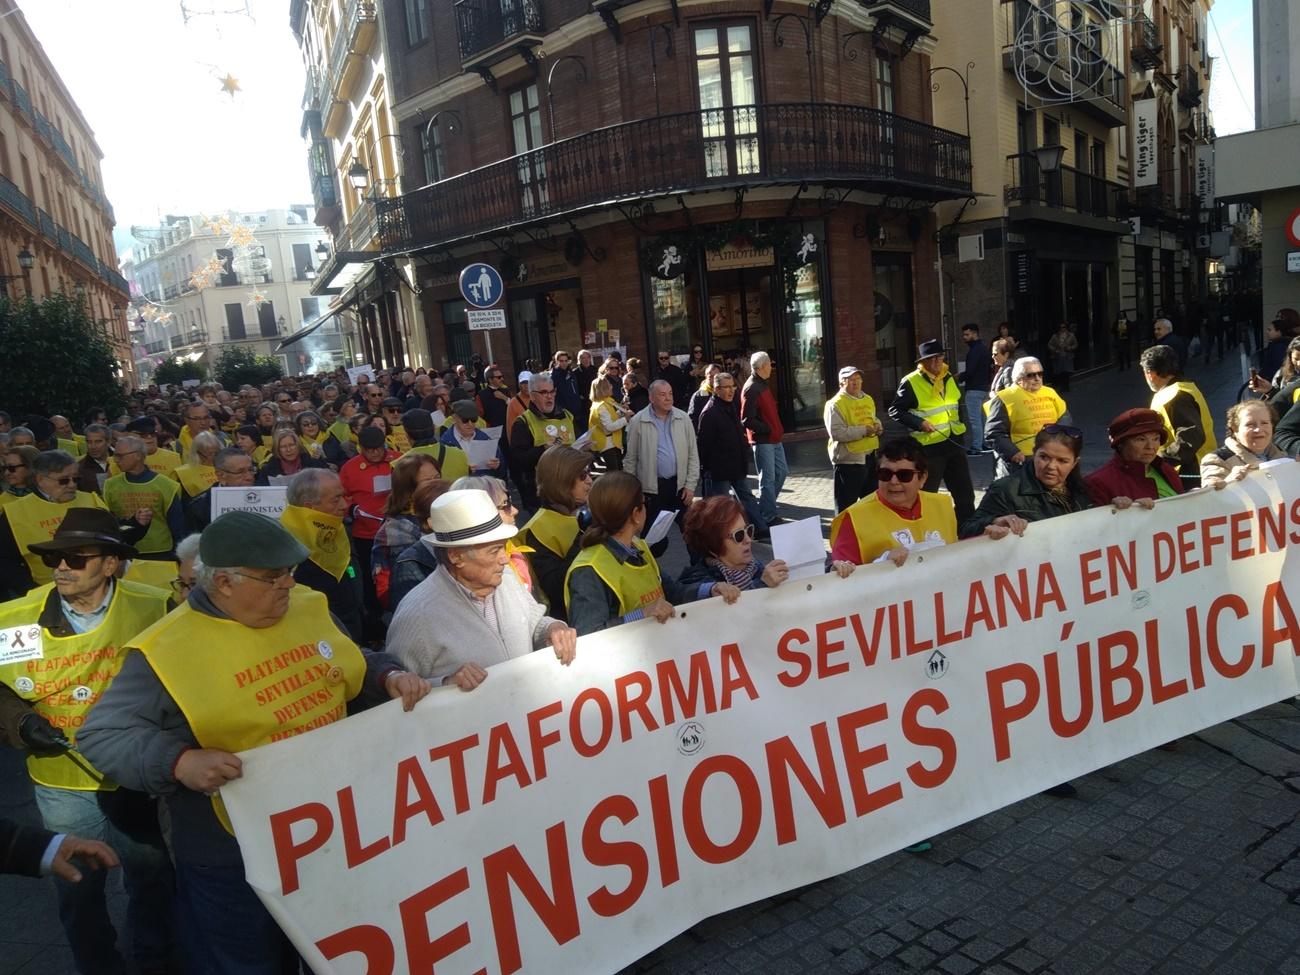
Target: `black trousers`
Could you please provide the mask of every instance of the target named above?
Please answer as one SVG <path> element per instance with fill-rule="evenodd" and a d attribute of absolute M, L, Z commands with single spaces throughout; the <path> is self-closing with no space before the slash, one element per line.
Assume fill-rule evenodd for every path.
<path fill-rule="evenodd" d="M 664 511 L 673 511 L 677 513 L 675 519 L 680 530 L 682 520 L 684 516 L 685 507 L 677 491 L 676 477 L 658 479 L 658 489 L 654 494 L 646 493 L 646 520 L 643 533 L 648 532 L 660 513 Z M 659 559 L 667 549 L 669 538 L 665 538 L 650 547 L 651 553 Z"/>
<path fill-rule="evenodd" d="M 876 454 L 868 454 L 863 464 L 834 464 L 833 490 L 836 515 L 841 512 L 858 500 L 875 491 L 879 485 L 876 470 Z"/>
<path fill-rule="evenodd" d="M 923 490 L 937 492 L 941 483 L 947 487 L 953 499 L 956 517 L 959 525 L 974 514 L 974 490 L 967 456 L 961 443 L 950 439 L 935 444 L 923 445 L 922 450 L 927 461 L 928 475 Z"/>

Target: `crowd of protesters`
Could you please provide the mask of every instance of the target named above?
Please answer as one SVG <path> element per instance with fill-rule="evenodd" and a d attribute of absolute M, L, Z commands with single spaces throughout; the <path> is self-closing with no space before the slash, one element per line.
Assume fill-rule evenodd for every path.
<path fill-rule="evenodd" d="M 218 793 L 243 770 L 235 753 L 398 697 L 408 711 L 436 685 L 479 689 L 495 664 L 540 650 L 569 665 L 579 636 L 646 619 L 668 621 L 683 603 L 782 586 L 789 568 L 753 549 L 781 520 L 779 502 L 788 469 L 769 353 L 711 364 L 697 347 L 680 366 L 664 353 L 648 373 L 640 360 L 556 352 L 548 368 L 516 374 L 477 359 L 439 374 L 420 369 L 294 378 L 230 391 L 217 385 L 136 391 L 124 416 L 0 416 L 0 627 L 40 631 L 42 680 L 15 649 L 0 668 L 0 742 L 24 749 L 46 831 L 20 834 L 4 823 L 25 872 L 54 872 L 65 929 L 79 972 L 125 971 L 104 901 L 103 871 L 78 872 L 68 858 L 126 870 L 131 948 L 139 971 L 282 972 L 297 964 L 291 948 L 249 887 Z M 1122 508 L 1241 479 L 1267 461 L 1300 455 L 1300 317 L 1285 309 L 1269 328 L 1287 342 L 1250 383 L 1253 398 L 1231 407 L 1220 438 L 1201 391 L 1183 375 L 1185 354 L 1167 340 L 1143 350 L 1139 361 L 1153 398 L 1123 408 L 1106 429 L 1114 457 L 1087 475 L 1078 468 L 1085 434 L 1073 426 L 1065 399 L 1076 346 L 1064 325 L 1048 348 L 1054 389 L 1040 360 L 1021 350 L 1007 328 L 986 346 L 975 324 L 962 330 L 968 353 L 959 378 L 941 341 L 927 340 L 883 413 L 863 387 L 863 370 L 844 364 L 824 412 L 836 505 L 826 570 L 847 577 L 856 567 L 975 537 L 1023 535 L 1027 524 L 1106 504 Z M 250 675 L 273 659 L 275 679 L 320 703 L 265 713 L 247 695 L 275 690 Z M 655 522 L 676 523 L 690 558 L 679 575 L 660 570 L 667 539 L 645 540 Z M 225 503 L 231 493 L 256 496 L 258 487 L 285 489 L 283 511 L 276 519 Z M 969 463 L 992 452 L 999 474 L 977 505 Z M 905 435 L 885 437 L 886 417 Z"/>

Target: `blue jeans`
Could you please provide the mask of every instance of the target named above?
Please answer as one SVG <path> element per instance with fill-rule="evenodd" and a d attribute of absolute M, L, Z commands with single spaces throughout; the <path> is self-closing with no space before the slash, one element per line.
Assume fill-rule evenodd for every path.
<path fill-rule="evenodd" d="M 299 959 L 291 944 L 245 879 L 243 866 L 204 866 L 178 861 L 177 868 L 186 958 L 191 975 L 284 975 L 298 972 Z"/>
<path fill-rule="evenodd" d="M 760 528 L 765 525 L 758 501 L 754 496 L 748 484 L 747 477 L 734 481 L 710 479 L 706 482 L 704 496 L 709 497 L 733 493 L 745 511 L 746 515 L 755 526 Z"/>
<path fill-rule="evenodd" d="M 62 789 L 35 784 L 35 798 L 46 829 L 106 843 L 120 856 L 128 899 L 127 918 L 135 962 L 141 969 L 164 968 L 170 961 L 173 943 L 174 876 L 155 818 L 150 828 L 158 834 L 156 843 L 129 835 L 108 819 L 99 802 L 99 792 Z M 55 877 L 60 916 L 77 970 L 84 975 L 126 975 L 127 966 L 116 946 L 116 933 L 108 913 L 105 898 L 106 870 L 82 870 L 82 881 L 74 884 Z"/>
<path fill-rule="evenodd" d="M 966 411 L 968 416 L 968 424 L 969 436 L 968 449 L 984 450 L 984 428 L 985 416 L 982 405 L 988 400 L 989 394 L 985 389 L 980 391 L 968 391 L 964 393 Z"/>
<path fill-rule="evenodd" d="M 770 523 L 778 517 L 777 499 L 788 474 L 788 468 L 783 443 L 761 443 L 752 445 L 756 469 L 758 473 L 760 493 L 759 507 L 764 523 Z"/>

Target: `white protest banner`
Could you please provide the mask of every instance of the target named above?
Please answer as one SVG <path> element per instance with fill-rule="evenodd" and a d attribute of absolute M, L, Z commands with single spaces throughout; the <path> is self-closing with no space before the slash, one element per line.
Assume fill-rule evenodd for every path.
<path fill-rule="evenodd" d="M 255 487 L 226 487 L 214 486 L 211 490 L 211 517 L 214 519 L 227 511 L 236 510 L 254 511 L 278 519 L 287 503 L 287 486 Z"/>
<path fill-rule="evenodd" d="M 1152 98 L 1133 101 L 1134 147 L 1134 185 L 1138 187 L 1157 185 L 1159 173 L 1158 156 L 1157 111 L 1157 100 Z"/>
<path fill-rule="evenodd" d="M 368 364 L 364 364 L 356 367 L 350 367 L 346 370 L 349 383 L 355 385 L 361 376 L 365 376 L 373 380 L 376 374 L 374 367 Z"/>
<path fill-rule="evenodd" d="M 394 703 L 243 755 L 243 776 L 221 790 L 243 851 L 247 879 L 317 973 L 613 972 L 710 914 L 828 877 L 1153 746 L 1296 694 L 1300 598 L 1300 464 L 1253 473 L 1240 484 L 1160 501 L 1154 511 L 1101 509 L 1030 525 L 1024 538 L 979 539 L 914 554 L 903 567 L 887 563 L 743 594 L 736 606 L 714 599 L 686 605 L 667 624 L 641 621 L 582 638 L 570 668 L 544 650 L 493 668 L 473 693 L 440 688 L 407 715 Z"/>

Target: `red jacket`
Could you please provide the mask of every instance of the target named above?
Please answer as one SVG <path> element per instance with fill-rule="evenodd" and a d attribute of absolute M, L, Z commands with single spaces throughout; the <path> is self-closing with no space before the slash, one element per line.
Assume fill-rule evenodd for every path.
<path fill-rule="evenodd" d="M 742 388 L 740 416 L 745 430 L 747 442 L 751 444 L 781 443 L 784 432 L 775 400 L 768 383 L 756 375 L 751 375 Z"/>
<path fill-rule="evenodd" d="M 385 516 L 385 509 L 391 488 L 391 462 L 402 456 L 397 451 L 388 450 L 383 461 L 378 464 L 371 464 L 360 454 L 345 463 L 338 471 L 349 505 L 354 507 L 352 531 L 353 537 L 365 540 L 373 540 Z M 378 491 L 374 482 L 377 477 L 387 478 L 387 486 L 381 484 Z"/>
<path fill-rule="evenodd" d="M 1143 464 L 1123 460 L 1117 452 L 1107 463 L 1084 478 L 1085 487 L 1094 505 L 1101 506 L 1109 505 L 1115 497 L 1128 497 L 1134 499 L 1157 499 L 1156 480 L 1146 476 Z M 1163 458 L 1157 458 L 1153 463 L 1159 473 L 1179 494 L 1184 493 L 1184 487 L 1175 468 Z"/>

